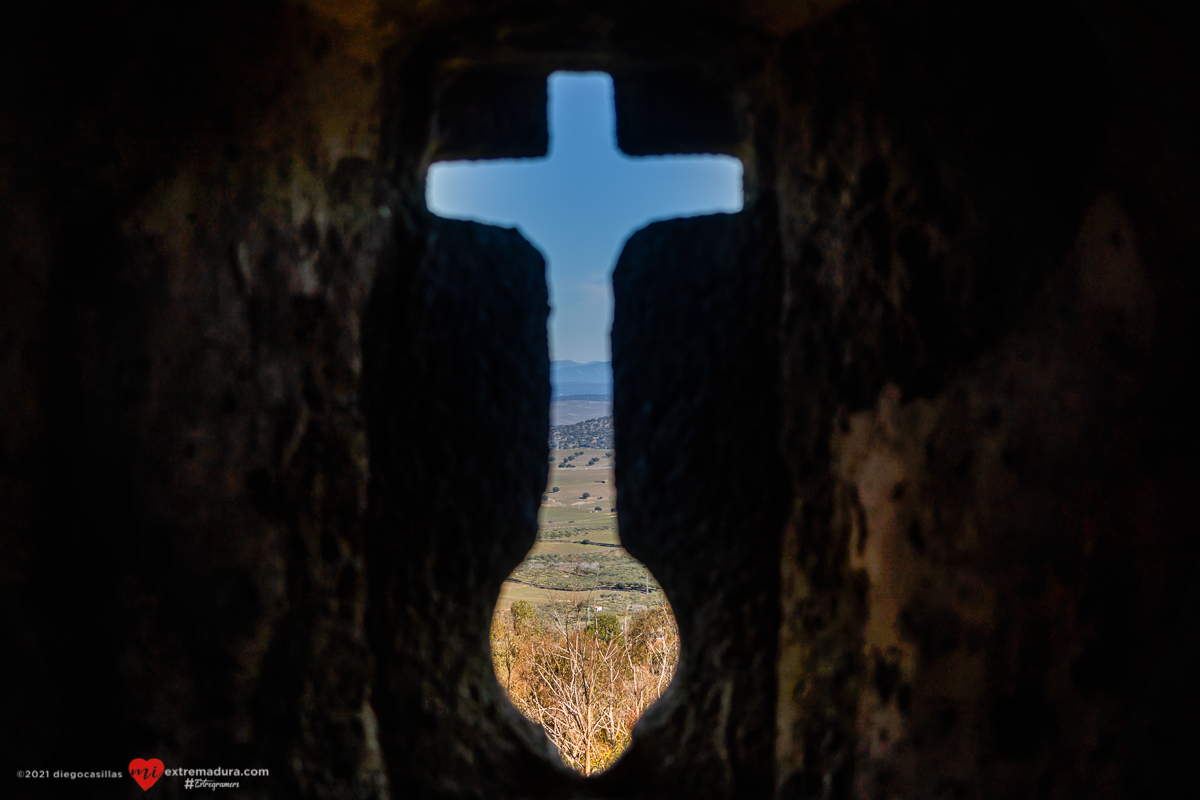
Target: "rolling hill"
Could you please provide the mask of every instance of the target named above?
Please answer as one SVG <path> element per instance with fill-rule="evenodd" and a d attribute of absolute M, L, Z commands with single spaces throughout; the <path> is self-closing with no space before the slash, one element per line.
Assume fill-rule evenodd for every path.
<path fill-rule="evenodd" d="M 600 418 L 584 420 L 573 424 L 552 427 L 550 433 L 550 449 L 567 449 L 588 448 L 611 449 L 614 443 L 613 430 L 613 416 L 606 416 Z"/>

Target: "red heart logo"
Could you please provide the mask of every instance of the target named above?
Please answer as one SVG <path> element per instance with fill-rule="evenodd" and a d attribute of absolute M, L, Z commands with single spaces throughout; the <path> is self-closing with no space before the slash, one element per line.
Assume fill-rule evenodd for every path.
<path fill-rule="evenodd" d="M 165 769 L 163 762 L 156 758 L 147 760 L 136 758 L 129 763 L 129 774 L 146 792 L 164 773 Z"/>

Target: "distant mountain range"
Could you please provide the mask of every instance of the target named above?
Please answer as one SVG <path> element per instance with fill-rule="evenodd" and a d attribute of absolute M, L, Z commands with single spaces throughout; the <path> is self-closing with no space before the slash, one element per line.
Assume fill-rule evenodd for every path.
<path fill-rule="evenodd" d="M 552 397 L 556 398 L 586 395 L 595 395 L 610 397 L 612 393 L 612 361 L 603 362 L 597 361 L 582 363 L 569 360 L 557 360 L 550 363 L 550 379 L 552 390 Z"/>

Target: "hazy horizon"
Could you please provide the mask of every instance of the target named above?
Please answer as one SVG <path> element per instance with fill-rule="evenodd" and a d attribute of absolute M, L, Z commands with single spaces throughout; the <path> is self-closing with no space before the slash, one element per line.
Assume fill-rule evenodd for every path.
<path fill-rule="evenodd" d="M 612 395 L 612 361 L 593 361 L 582 363 L 567 359 L 551 361 L 550 378 L 552 397 L 560 397 L 586 395 Z"/>

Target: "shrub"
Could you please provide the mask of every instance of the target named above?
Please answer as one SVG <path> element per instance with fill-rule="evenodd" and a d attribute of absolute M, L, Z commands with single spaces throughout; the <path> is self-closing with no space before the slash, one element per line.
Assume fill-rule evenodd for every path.
<path fill-rule="evenodd" d="M 566 763 L 588 774 L 609 766 L 629 743 L 633 721 L 665 690 L 678 659 L 677 629 L 665 608 L 630 607 L 636 613 L 628 619 L 628 639 L 623 633 L 619 617 L 612 613 L 598 613 L 582 631 L 578 626 L 587 606 L 577 604 L 574 609 L 550 610 L 544 622 L 540 618 L 528 636 L 506 633 L 507 626 L 493 626 L 493 665 L 508 695 L 520 710 L 544 728 Z M 532 604 L 513 603 L 513 616 L 529 614 Z"/>
<path fill-rule="evenodd" d="M 531 602 L 523 600 L 517 600 L 510 606 L 510 614 L 514 631 L 519 635 L 531 632 L 537 627 L 537 611 Z"/>
<path fill-rule="evenodd" d="M 587 626 L 585 633 L 593 636 L 608 644 L 621 637 L 621 626 L 617 616 L 613 614 L 602 614 L 597 615 L 592 623 Z"/>

